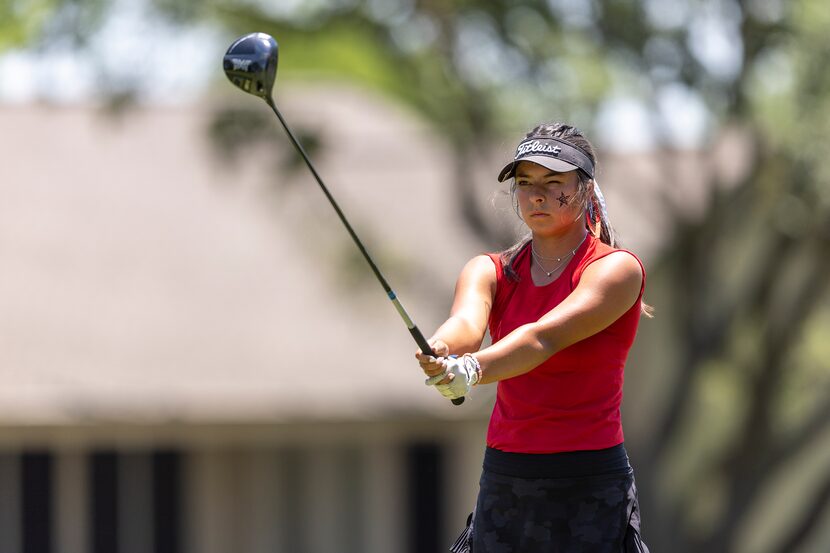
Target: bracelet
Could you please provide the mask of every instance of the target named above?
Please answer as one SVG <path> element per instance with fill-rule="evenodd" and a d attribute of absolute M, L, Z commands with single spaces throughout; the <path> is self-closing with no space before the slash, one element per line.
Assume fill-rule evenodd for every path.
<path fill-rule="evenodd" d="M 482 371 L 480 363 L 474 355 L 470 353 L 465 353 L 463 356 L 465 367 L 469 361 L 473 371 L 476 376 L 475 381 L 472 385 L 475 385 L 482 380 Z"/>

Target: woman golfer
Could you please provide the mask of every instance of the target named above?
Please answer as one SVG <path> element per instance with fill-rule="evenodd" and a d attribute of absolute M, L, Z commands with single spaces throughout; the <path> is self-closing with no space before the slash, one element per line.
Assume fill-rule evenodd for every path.
<path fill-rule="evenodd" d="M 617 248 L 600 190 L 594 177 L 596 160 L 592 146 L 579 130 L 563 123 L 537 126 L 519 143 L 515 157 L 499 174 L 499 181 L 513 179 L 511 188 L 515 209 L 531 231 L 529 236 L 502 253 L 476 256 L 461 271 L 450 316 L 429 340 L 437 357 L 415 354 L 431 385 L 449 399 L 465 396 L 474 385 L 498 382 L 497 397 L 488 428 L 480 489 L 472 521 L 452 550 L 479 553 L 591 553 L 648 552 L 639 535 L 639 515 L 634 478 L 624 445 L 620 414 L 625 362 L 643 312 L 644 268 L 636 256 Z M 493 345 L 479 350 L 488 327 Z"/>

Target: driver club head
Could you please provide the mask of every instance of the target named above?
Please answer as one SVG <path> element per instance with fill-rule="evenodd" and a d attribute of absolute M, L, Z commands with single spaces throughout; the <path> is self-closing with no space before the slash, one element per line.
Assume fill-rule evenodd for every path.
<path fill-rule="evenodd" d="M 252 94 L 270 102 L 272 90 L 276 74 L 278 58 L 278 45 L 274 38 L 267 34 L 256 32 L 238 38 L 231 44 L 223 58 L 223 66 L 225 74 L 234 85 L 246 92 Z"/>

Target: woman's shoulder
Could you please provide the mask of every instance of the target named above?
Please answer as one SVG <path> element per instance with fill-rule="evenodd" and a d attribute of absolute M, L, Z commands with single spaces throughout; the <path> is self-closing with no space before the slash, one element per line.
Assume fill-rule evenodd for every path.
<path fill-rule="evenodd" d="M 585 270 L 591 267 L 593 272 L 600 271 L 607 273 L 626 274 L 641 279 L 645 278 L 645 269 L 640 259 L 630 250 L 609 245 L 596 238 L 591 237 L 591 242 L 585 256 L 581 260 L 574 274 L 576 282 L 580 279 Z"/>
<path fill-rule="evenodd" d="M 462 274 L 466 274 L 495 282 L 502 275 L 503 269 L 500 254 L 496 253 L 484 253 L 475 256 L 467 262 L 462 271 Z"/>
<path fill-rule="evenodd" d="M 456 295 L 462 293 L 474 293 L 484 297 L 493 297 L 498 287 L 498 271 L 494 260 L 487 254 L 482 254 L 474 257 L 467 262 L 461 271 L 456 286 Z"/>
<path fill-rule="evenodd" d="M 597 251 L 602 252 L 595 256 L 593 260 L 580 268 L 580 274 L 572 281 L 572 286 L 576 286 L 587 268 L 590 275 L 589 279 L 595 282 L 600 281 L 610 285 L 618 287 L 616 293 L 621 293 L 626 289 L 631 292 L 639 290 L 638 299 L 642 300 L 645 292 L 647 276 L 645 266 L 640 258 L 630 250 L 618 247 L 613 247 L 596 240 L 598 244 Z M 653 307 L 641 302 L 642 313 L 650 319 L 653 315 Z"/>
<path fill-rule="evenodd" d="M 583 262 L 589 264 L 600 259 L 611 256 L 616 259 L 625 258 L 629 258 L 631 262 L 641 264 L 638 256 L 630 250 L 616 246 L 612 246 L 593 236 L 589 236 L 590 243 L 587 249 L 586 254 L 583 258 Z"/>

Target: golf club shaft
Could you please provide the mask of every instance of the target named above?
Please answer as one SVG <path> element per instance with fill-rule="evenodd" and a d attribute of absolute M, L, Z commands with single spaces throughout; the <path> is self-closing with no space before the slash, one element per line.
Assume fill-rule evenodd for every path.
<path fill-rule="evenodd" d="M 366 249 L 346 218 L 336 201 L 327 188 L 301 145 L 292 132 L 273 101 L 269 97 L 266 101 L 278 118 L 294 146 L 310 170 L 316 181 L 334 209 L 342 223 L 385 291 L 420 349 L 424 354 L 437 357 L 421 332 L 413 322 L 384 277 L 368 253 Z M 465 398 L 459 398 L 451 401 L 456 405 L 462 404 Z"/>

